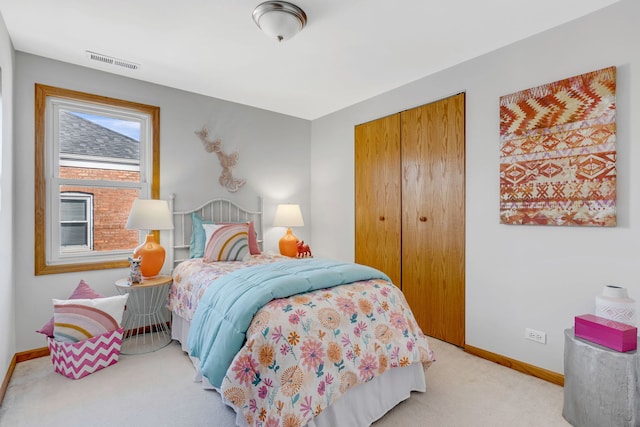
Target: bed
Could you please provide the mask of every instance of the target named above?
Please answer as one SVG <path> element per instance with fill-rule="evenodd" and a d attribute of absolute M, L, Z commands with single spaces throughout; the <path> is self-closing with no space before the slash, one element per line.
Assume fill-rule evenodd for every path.
<path fill-rule="evenodd" d="M 365 266 L 324 259 L 293 259 L 262 250 L 262 201 L 258 198 L 257 209 L 248 211 L 228 199 L 213 199 L 191 210 L 175 211 L 175 199 L 172 195 L 170 202 L 175 226 L 170 238 L 169 262 L 173 265 L 173 283 L 167 303 L 172 316 L 172 338 L 178 341 L 194 363 L 196 381 L 202 381 L 204 387 L 216 389 L 223 401 L 235 411 L 237 426 L 287 427 L 364 426 L 371 424 L 415 391 L 426 392 L 425 370 L 435 359 L 402 294 L 383 273 Z M 223 240 L 233 234 L 239 241 Z M 235 253 L 227 248 L 245 248 Z"/>

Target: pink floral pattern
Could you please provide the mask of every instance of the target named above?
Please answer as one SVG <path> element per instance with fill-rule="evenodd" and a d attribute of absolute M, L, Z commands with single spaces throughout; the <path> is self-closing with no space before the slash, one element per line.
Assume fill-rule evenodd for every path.
<path fill-rule="evenodd" d="M 225 400 L 243 414 L 248 424 L 257 427 L 281 427 L 306 424 L 352 387 L 368 381 L 390 369 L 405 367 L 415 362 L 422 362 L 426 368 L 435 360 L 426 338 L 417 324 L 403 294 L 393 285 L 383 280 L 370 280 L 271 301 L 259 311 L 247 333 L 247 342 L 234 359 L 224 379 L 220 390 Z"/>
<path fill-rule="evenodd" d="M 253 255 L 245 261 L 231 261 L 206 263 L 200 258 L 191 259 L 180 263 L 173 272 L 173 283 L 166 304 L 168 309 L 186 320 L 191 321 L 196 310 L 198 302 L 208 287 L 221 276 L 234 271 L 256 265 L 275 262 L 290 258 L 273 253 L 266 252 L 259 255 Z"/>

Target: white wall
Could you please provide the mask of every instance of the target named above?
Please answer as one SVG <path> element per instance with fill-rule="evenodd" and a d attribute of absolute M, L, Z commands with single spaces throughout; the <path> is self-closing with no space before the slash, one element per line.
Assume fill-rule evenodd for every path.
<path fill-rule="evenodd" d="M 640 151 L 636 148 L 640 135 L 640 50 L 636 47 L 640 34 L 640 1 L 627 0 L 588 16 L 415 82 L 312 122 L 311 172 L 311 195 L 313 248 L 316 254 L 354 260 L 353 125 L 446 97 L 459 92 L 466 93 L 466 344 L 560 373 L 563 372 L 563 330 L 573 325 L 573 316 L 595 311 L 595 297 L 607 283 L 627 287 L 631 296 L 640 299 L 640 182 L 640 174 L 633 164 L 640 165 Z M 617 66 L 618 185 L 617 190 L 618 226 L 614 228 L 511 226 L 499 224 L 499 96 L 605 67 Z M 543 345 L 523 339 L 527 327 L 547 332 L 547 344 Z"/>
<path fill-rule="evenodd" d="M 14 178 L 20 190 L 15 195 L 14 218 L 16 238 L 15 244 L 16 342 L 17 352 L 45 346 L 44 338 L 35 332 L 52 314 L 51 298 L 67 298 L 81 278 L 105 295 L 115 295 L 114 281 L 127 273 L 126 269 L 105 270 L 79 273 L 34 276 L 34 195 L 34 82 L 137 102 L 159 106 L 161 110 L 161 160 L 161 198 L 168 198 L 171 193 L 177 193 L 176 208 L 182 210 L 197 207 L 212 197 L 228 197 L 249 208 L 257 208 L 257 194 L 264 196 L 265 249 L 277 250 L 277 241 L 284 232 L 284 228 L 270 228 L 277 202 L 300 202 L 305 218 L 310 219 L 309 200 L 309 160 L 310 122 L 287 116 L 72 65 L 28 54 L 16 52 L 15 133 L 16 137 Z M 213 136 L 221 138 L 224 151 L 239 150 L 239 161 L 233 176 L 246 179 L 248 184 L 233 195 L 217 183 L 221 168 L 215 155 L 206 153 L 194 132 L 200 130 L 205 124 Z M 307 239 L 309 226 L 295 231 L 300 238 Z M 13 291 L 3 289 L 4 283 L 0 280 L 0 295 Z M 0 310 L 3 317 L 8 310 Z"/>
<path fill-rule="evenodd" d="M 12 207 L 13 191 L 13 99 L 14 51 L 3 20 L 0 15 L 0 94 L 1 98 L 0 149 L 0 331 L 4 331 L 0 335 L 0 374 L 2 379 L 15 352 L 15 308 L 14 304 L 13 245 L 14 238 L 13 231 L 13 211 Z"/>

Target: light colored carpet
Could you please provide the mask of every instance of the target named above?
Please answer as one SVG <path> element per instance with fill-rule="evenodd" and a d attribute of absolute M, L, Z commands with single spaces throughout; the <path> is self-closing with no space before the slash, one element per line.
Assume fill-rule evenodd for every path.
<path fill-rule="evenodd" d="M 189 359 L 175 342 L 159 351 L 143 355 L 121 355 L 118 363 L 79 380 L 71 380 L 54 372 L 48 357 L 19 363 L 9 384 L 7 393 L 0 409 L 0 427 L 122 426 L 151 427 L 196 427 L 200 426 L 233 427 L 235 416 L 233 411 L 224 405 L 216 392 L 203 390 L 200 384 L 192 381 L 194 370 Z M 421 426 L 454 427 L 570 426 L 562 417 L 563 391 L 560 387 L 465 353 L 461 349 L 434 339 L 429 339 L 438 359 L 427 371 L 427 393 L 412 393 L 411 398 L 396 407 L 376 423 L 375 427 Z"/>

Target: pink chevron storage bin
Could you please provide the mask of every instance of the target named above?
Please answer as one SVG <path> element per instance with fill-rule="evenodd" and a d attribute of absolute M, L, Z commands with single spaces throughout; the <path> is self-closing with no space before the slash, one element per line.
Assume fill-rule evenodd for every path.
<path fill-rule="evenodd" d="M 637 328 L 631 325 L 629 325 L 590 314 L 575 316 L 575 336 L 595 343 L 620 352 L 626 352 L 636 350 L 637 346 Z"/>
<path fill-rule="evenodd" d="M 64 342 L 60 342 L 50 337 L 47 338 L 51 359 L 55 371 L 71 379 L 79 379 L 101 369 L 114 364 L 118 361 L 122 342 L 123 332 L 123 327 L 85 340 L 73 343 Z"/>

